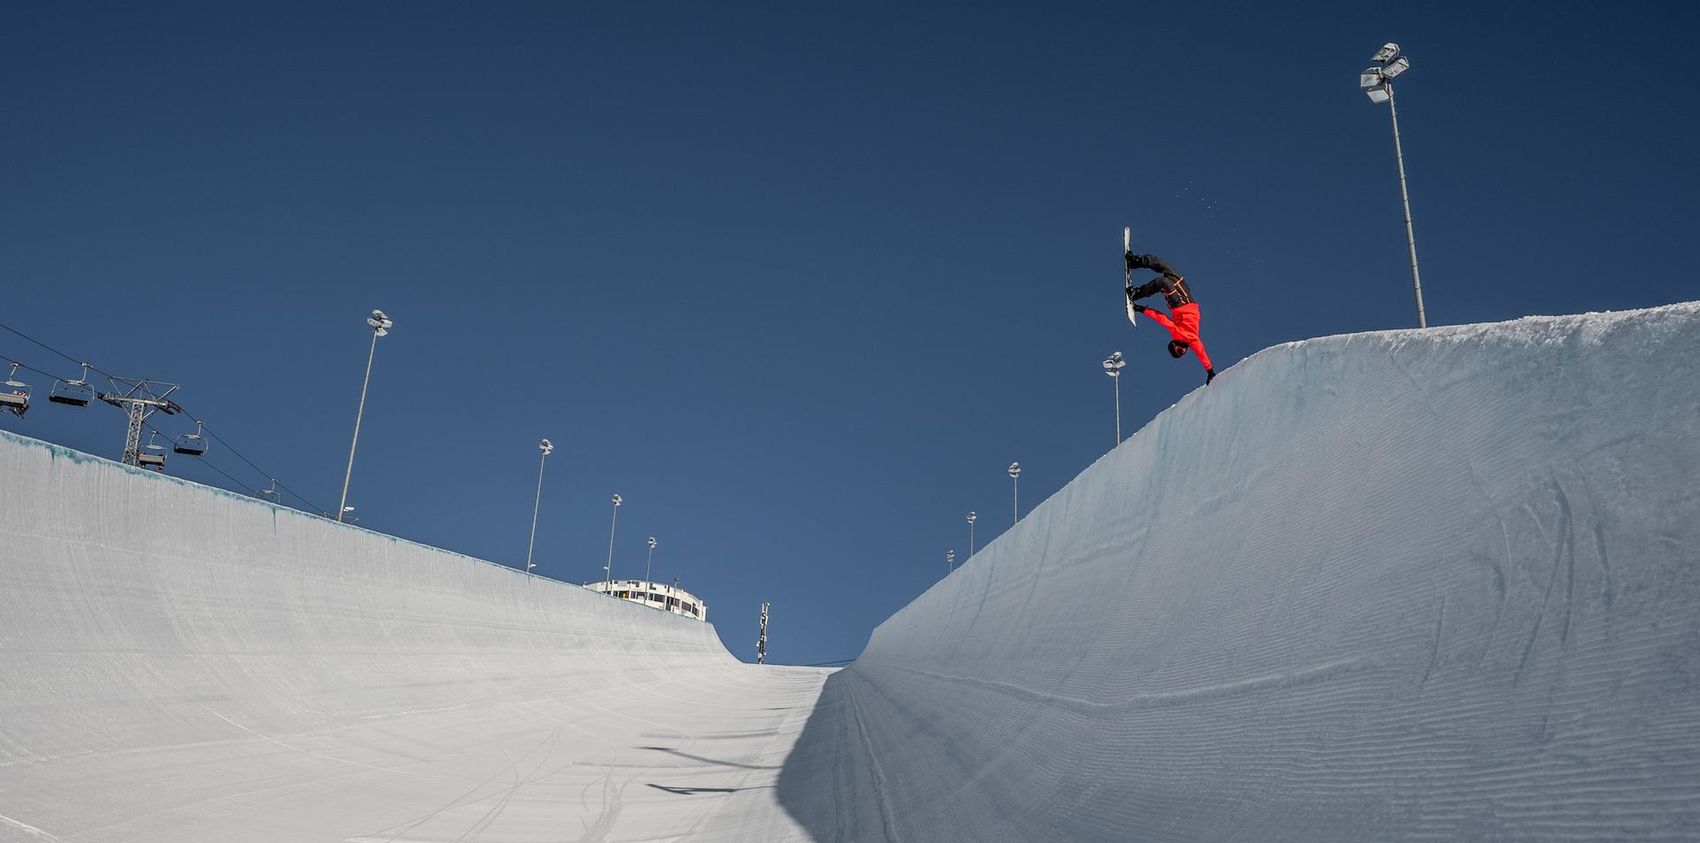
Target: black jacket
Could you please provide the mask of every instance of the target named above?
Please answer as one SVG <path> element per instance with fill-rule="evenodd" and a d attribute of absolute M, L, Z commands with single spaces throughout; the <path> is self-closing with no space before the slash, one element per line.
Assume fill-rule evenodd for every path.
<path fill-rule="evenodd" d="M 1171 310 L 1182 305 L 1196 303 L 1192 293 L 1184 278 L 1174 267 L 1155 255 L 1130 255 L 1127 261 L 1129 268 L 1140 269 L 1151 269 L 1160 273 L 1158 277 L 1129 291 L 1130 300 L 1138 300 L 1160 293 L 1164 295 L 1166 303 Z"/>

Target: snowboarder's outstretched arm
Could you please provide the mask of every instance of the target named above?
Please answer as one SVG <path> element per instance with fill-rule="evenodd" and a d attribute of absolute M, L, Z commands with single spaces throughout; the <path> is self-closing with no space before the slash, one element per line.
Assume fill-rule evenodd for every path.
<path fill-rule="evenodd" d="M 1160 310 L 1136 306 L 1139 312 L 1156 323 L 1167 331 L 1175 338 L 1181 337 L 1177 332 L 1177 326 L 1171 319 Z"/>

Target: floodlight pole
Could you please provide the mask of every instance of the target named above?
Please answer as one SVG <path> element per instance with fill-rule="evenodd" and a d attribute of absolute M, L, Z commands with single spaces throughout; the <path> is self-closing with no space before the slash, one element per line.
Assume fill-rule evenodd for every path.
<path fill-rule="evenodd" d="M 946 551 L 947 569 L 947 575 L 953 572 L 954 567 L 955 553 L 954 548 Z"/>
<path fill-rule="evenodd" d="M 970 537 L 969 548 L 969 557 L 971 558 L 975 551 L 975 532 L 974 527 L 977 516 L 976 512 L 970 511 L 967 515 L 967 522 L 969 526 Z"/>
<path fill-rule="evenodd" d="M 1120 415 L 1119 394 L 1119 372 L 1111 377 L 1114 384 L 1115 412 L 1115 423 L 1116 439 L 1115 441 L 1118 447 L 1122 440 Z"/>
<path fill-rule="evenodd" d="M 652 582 L 651 577 L 651 573 L 654 551 L 657 545 L 657 540 L 653 537 L 649 537 L 647 542 L 648 546 L 648 558 L 646 562 L 646 571 L 645 582 Z"/>
<path fill-rule="evenodd" d="M 1388 96 L 1396 152 L 1396 156 L 1412 274 L 1415 300 L 1419 324 L 1419 328 L 1426 328 L 1426 317 L 1422 294 L 1416 249 L 1414 239 L 1414 231 L 1405 171 L 1402 154 L 1402 147 L 1392 81 L 1391 79 L 1384 82 Z"/>
<path fill-rule="evenodd" d="M 759 629 L 757 644 L 757 664 L 764 664 L 767 639 L 769 604 L 765 602 L 761 604 L 760 612 Z"/>
<path fill-rule="evenodd" d="M 355 427 L 340 501 L 337 514 L 337 522 L 343 522 L 354 460 L 373 363 L 377 338 L 386 335 L 393 323 L 379 310 L 374 310 L 367 322 L 373 328 L 373 333 L 367 366 L 365 371 Z"/>
<path fill-rule="evenodd" d="M 1012 525 L 1019 522 L 1019 494 L 1018 487 L 1019 477 L 1021 470 L 1018 462 L 1014 462 L 1008 469 L 1008 473 L 1012 480 L 1012 510 L 1013 516 Z"/>
<path fill-rule="evenodd" d="M 609 588 L 609 592 L 611 595 L 611 565 L 614 546 L 615 527 L 617 523 L 617 512 L 623 501 L 619 494 L 614 494 L 612 498 L 612 513 L 610 531 L 610 542 L 608 554 L 608 560 L 605 566 L 605 581 Z"/>
<path fill-rule="evenodd" d="M 546 457 L 553 451 L 553 444 L 546 438 L 540 441 L 540 463 L 536 495 L 534 502 L 534 512 L 531 527 L 525 571 L 530 574 L 534 567 L 533 558 L 536 526 L 540 509 L 540 500 Z"/>
<path fill-rule="evenodd" d="M 1106 373 L 1114 383 L 1115 405 L 1115 421 L 1116 445 L 1119 446 L 1122 440 L 1121 429 L 1119 393 L 1119 374 L 1125 363 L 1123 355 L 1120 351 L 1115 351 L 1103 361 L 1102 365 Z"/>

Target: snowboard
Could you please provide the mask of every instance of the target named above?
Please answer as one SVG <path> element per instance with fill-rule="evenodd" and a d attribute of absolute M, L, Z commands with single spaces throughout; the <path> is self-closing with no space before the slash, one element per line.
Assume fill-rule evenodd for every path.
<path fill-rule="evenodd" d="M 1126 314 L 1130 323 L 1137 327 L 1136 313 L 1132 299 L 1125 291 L 1131 291 L 1133 287 L 1132 278 L 1132 269 L 1124 266 L 1124 298 L 1126 306 Z M 1131 227 L 1124 227 L 1124 256 L 1131 252 Z"/>

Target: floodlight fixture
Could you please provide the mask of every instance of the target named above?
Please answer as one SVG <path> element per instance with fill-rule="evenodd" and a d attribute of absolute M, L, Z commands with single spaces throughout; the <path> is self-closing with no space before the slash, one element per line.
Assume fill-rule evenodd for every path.
<path fill-rule="evenodd" d="M 1391 61 L 1399 54 L 1400 50 L 1399 45 L 1393 42 L 1388 42 L 1381 47 L 1374 55 L 1371 60 L 1379 64 L 1385 64 Z"/>
<path fill-rule="evenodd" d="M 540 450 L 542 455 L 546 456 L 553 452 L 554 447 L 552 443 L 549 439 L 546 438 L 541 440 L 540 445 Z"/>
<path fill-rule="evenodd" d="M 1122 352 L 1116 351 L 1102 361 L 1102 365 L 1106 372 L 1111 377 L 1118 377 L 1121 369 L 1125 366 L 1125 360 Z"/>
<path fill-rule="evenodd" d="M 385 336 L 393 325 L 393 322 L 382 310 L 374 309 L 366 322 L 374 329 L 376 336 Z"/>
<path fill-rule="evenodd" d="M 1384 81 L 1380 66 L 1371 66 L 1360 73 L 1360 87 L 1367 90 L 1381 86 Z"/>
<path fill-rule="evenodd" d="M 1366 89 L 1365 93 L 1373 104 L 1379 104 L 1388 102 L 1391 98 L 1391 91 L 1384 85 L 1379 85 L 1372 88 Z"/>
<path fill-rule="evenodd" d="M 1381 73 L 1384 78 L 1389 80 L 1398 76 L 1410 68 L 1410 63 L 1408 57 L 1400 56 L 1395 60 L 1387 64 L 1381 69 Z"/>

